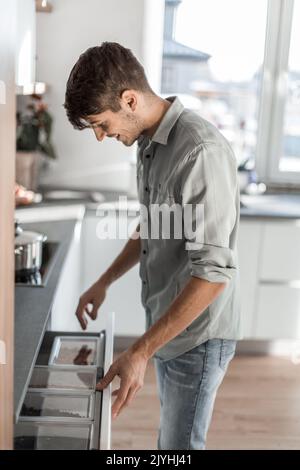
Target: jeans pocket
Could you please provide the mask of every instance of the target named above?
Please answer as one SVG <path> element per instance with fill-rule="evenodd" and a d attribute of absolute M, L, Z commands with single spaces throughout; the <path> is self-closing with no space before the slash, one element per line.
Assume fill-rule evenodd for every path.
<path fill-rule="evenodd" d="M 230 362 L 234 356 L 236 348 L 236 340 L 231 340 L 223 339 L 221 340 L 220 355 L 219 364 L 220 368 L 225 372 Z"/>

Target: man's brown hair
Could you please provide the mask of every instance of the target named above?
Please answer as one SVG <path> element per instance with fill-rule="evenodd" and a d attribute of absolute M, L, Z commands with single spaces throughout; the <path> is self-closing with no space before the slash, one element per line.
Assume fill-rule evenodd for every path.
<path fill-rule="evenodd" d="M 82 121 L 86 116 L 100 113 L 109 110 L 116 112 L 121 109 L 119 101 L 123 92 L 127 89 L 133 89 L 139 91 L 153 93 L 147 80 L 144 70 L 142 66 L 130 50 L 117 43 L 111 42 L 105 42 L 100 46 L 92 47 L 88 49 L 81 55 L 72 69 L 69 77 L 67 83 L 64 106 L 69 120 L 74 128 L 81 130 L 85 128 L 86 124 Z"/>

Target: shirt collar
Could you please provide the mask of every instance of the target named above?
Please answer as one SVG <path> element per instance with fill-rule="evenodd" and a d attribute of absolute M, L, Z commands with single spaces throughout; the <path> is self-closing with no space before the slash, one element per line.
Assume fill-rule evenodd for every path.
<path fill-rule="evenodd" d="M 163 145 L 167 145 L 168 137 L 173 127 L 184 109 L 184 107 L 180 101 L 179 98 L 175 96 L 170 97 L 166 98 L 171 104 L 171 105 L 166 112 L 163 117 L 159 125 L 151 139 L 152 142 L 156 142 Z M 138 140 L 139 144 L 144 140 L 145 136 L 141 136 Z"/>
<path fill-rule="evenodd" d="M 151 140 L 160 144 L 167 145 L 168 137 L 172 129 L 182 112 L 183 112 L 184 108 L 178 97 L 174 96 L 166 98 L 171 104 L 171 105 L 166 112 L 162 119 Z"/>

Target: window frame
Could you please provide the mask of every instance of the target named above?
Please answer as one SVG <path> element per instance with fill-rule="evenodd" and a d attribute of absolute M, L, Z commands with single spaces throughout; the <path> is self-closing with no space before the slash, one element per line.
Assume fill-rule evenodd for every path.
<path fill-rule="evenodd" d="M 289 53 L 292 28 L 294 0 L 268 0 L 267 21 L 266 30 L 265 51 L 259 104 L 257 146 L 255 160 L 256 171 L 259 178 L 267 183 L 296 184 L 300 184 L 300 171 L 280 171 L 279 166 L 282 155 L 282 150 L 284 134 L 284 123 L 287 94 Z"/>
<path fill-rule="evenodd" d="M 295 186 L 300 187 L 300 171 L 286 171 L 280 170 L 280 160 L 283 156 L 284 129 L 285 111 L 288 95 L 288 79 L 289 55 L 293 21 L 293 16 L 295 0 L 267 0 L 267 10 L 266 27 L 261 81 L 257 97 L 257 128 L 256 145 L 254 154 L 256 171 L 258 179 L 270 185 Z"/>

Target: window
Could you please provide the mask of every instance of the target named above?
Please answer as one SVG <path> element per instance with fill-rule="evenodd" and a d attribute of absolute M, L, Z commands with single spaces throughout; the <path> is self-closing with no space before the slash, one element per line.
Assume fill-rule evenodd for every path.
<path fill-rule="evenodd" d="M 165 38 L 162 80 L 162 90 L 170 94 L 181 93 L 195 95 L 199 100 L 199 114 L 216 125 L 231 143 L 239 162 L 248 159 L 254 160 L 256 144 L 258 106 L 265 42 L 267 10 L 267 0 L 183 0 L 182 2 L 166 0 L 165 21 Z M 177 85 L 176 89 L 171 90 L 170 67 L 171 63 L 173 75 L 178 79 L 172 81 Z"/>
<path fill-rule="evenodd" d="M 199 103 L 198 110 L 199 114 L 215 124 L 230 142 L 240 163 L 249 160 L 255 165 L 259 178 L 267 182 L 300 183 L 300 56 L 298 51 L 300 40 L 300 0 L 166 0 L 162 85 L 163 93 L 174 94 L 188 94 L 197 97 Z M 176 89 L 169 89 L 176 84 Z"/>
<path fill-rule="evenodd" d="M 259 123 L 259 131 L 256 164 L 257 171 L 261 179 L 269 183 L 300 184 L 300 102 L 299 97 L 300 61 L 297 47 L 300 37 L 297 25 L 300 19 L 300 0 L 269 0 L 266 43 Z"/>
<path fill-rule="evenodd" d="M 283 136 L 281 150 L 279 161 L 279 172 L 300 172 L 300 57 L 299 53 L 300 37 L 300 31 L 299 27 L 300 21 L 300 1 L 298 0 L 294 4 L 294 11 L 292 21 L 291 37 L 289 55 L 288 68 L 286 78 L 286 94 L 283 115 Z"/>

